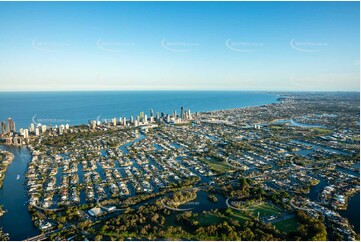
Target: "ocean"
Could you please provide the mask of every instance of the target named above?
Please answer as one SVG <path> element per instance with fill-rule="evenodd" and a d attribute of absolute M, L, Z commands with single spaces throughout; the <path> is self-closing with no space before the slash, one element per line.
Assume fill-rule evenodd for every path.
<path fill-rule="evenodd" d="M 130 115 L 136 116 L 142 111 L 149 116 L 150 109 L 154 109 L 154 113 L 161 112 L 172 114 L 175 109 L 179 115 L 181 106 L 194 112 L 217 110 L 260 105 L 273 103 L 277 101 L 278 95 L 270 93 L 260 92 L 220 91 L 97 91 L 89 91 L 87 92 L 0 92 L 0 121 L 7 120 L 10 116 L 15 121 L 17 131 L 20 128 L 28 128 L 30 123 L 34 122 L 53 126 L 67 123 L 70 125 L 87 124 L 89 120 L 96 120 L 99 116 L 99 120 L 123 117 L 129 119 Z"/>

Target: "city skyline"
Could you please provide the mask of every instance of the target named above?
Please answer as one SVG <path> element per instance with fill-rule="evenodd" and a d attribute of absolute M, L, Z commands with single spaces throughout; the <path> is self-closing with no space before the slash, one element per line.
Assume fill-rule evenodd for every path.
<path fill-rule="evenodd" d="M 0 14 L 5 21 L 0 21 L 0 62 L 2 67 L 0 86 L 1 91 L 64 91 L 127 90 L 242 90 L 265 91 L 360 91 L 359 78 L 359 2 L 274 2 L 182 3 L 176 2 L 148 3 L 143 2 L 79 3 L 72 2 L 56 3 L 33 3 L 1 2 L 0 7 Z M 31 5 L 34 11 L 30 12 L 26 8 Z"/>

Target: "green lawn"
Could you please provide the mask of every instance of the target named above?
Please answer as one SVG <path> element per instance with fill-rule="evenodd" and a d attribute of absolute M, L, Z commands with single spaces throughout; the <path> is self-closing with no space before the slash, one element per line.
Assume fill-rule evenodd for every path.
<path fill-rule="evenodd" d="M 253 206 L 248 208 L 254 209 L 253 211 L 253 215 L 256 216 L 258 215 L 258 211 L 260 213 L 260 217 L 270 216 L 273 215 L 277 216 L 282 214 L 283 210 L 274 205 L 270 203 L 264 203 L 264 204 Z"/>
<path fill-rule="evenodd" d="M 236 210 L 232 210 L 232 214 L 230 215 L 221 216 L 209 213 L 205 214 L 206 215 L 200 214 L 195 218 L 199 223 L 199 225 L 204 226 L 210 225 L 213 224 L 218 224 L 229 219 L 233 219 L 238 221 L 242 224 L 246 221 L 251 219 L 251 217 L 249 216 L 244 212 Z M 251 211 L 254 216 L 257 216 L 258 212 L 260 212 L 260 216 L 281 215 L 283 211 L 279 208 L 273 205 L 274 204 L 264 203 L 266 204 L 251 206 L 253 207 L 248 207 L 248 209 L 252 209 L 254 208 L 256 210 Z"/>
<path fill-rule="evenodd" d="M 212 169 L 220 173 L 222 173 L 230 171 L 232 169 L 230 169 L 231 167 L 225 162 L 217 159 L 211 158 L 210 160 L 206 159 L 203 159 L 203 161 L 209 165 L 211 169 Z"/>
<path fill-rule="evenodd" d="M 194 220 L 198 221 L 200 226 L 205 226 L 222 223 L 223 222 L 228 220 L 229 219 L 237 220 L 238 221 L 242 224 L 246 221 L 250 219 L 251 218 L 243 213 L 243 212 L 235 210 L 232 210 L 232 215 L 222 215 L 220 216 L 215 214 L 209 213 L 203 214 L 199 214 Z"/>
<path fill-rule="evenodd" d="M 250 219 L 250 217 L 243 213 L 243 212 L 235 210 L 232 210 L 232 215 L 230 216 L 229 217 L 235 220 L 237 220 L 242 224 L 246 221 Z"/>
<path fill-rule="evenodd" d="M 324 134 L 328 134 L 331 133 L 331 130 L 323 128 L 311 128 L 316 131 Z"/>
<path fill-rule="evenodd" d="M 290 232 L 296 231 L 298 227 L 298 223 L 296 218 L 295 217 L 275 223 L 274 224 L 278 230 L 279 230 L 283 232 L 289 233 Z"/>
<path fill-rule="evenodd" d="M 218 224 L 224 221 L 226 221 L 227 218 L 225 217 L 221 217 L 217 215 L 208 213 L 204 215 L 202 214 L 200 214 L 194 219 L 199 222 L 199 225 L 204 226 L 206 226 L 214 224 Z"/>
<path fill-rule="evenodd" d="M 284 127 L 277 125 L 272 125 L 270 126 L 269 127 L 269 128 L 274 129 L 281 129 Z"/>
<path fill-rule="evenodd" d="M 251 212 L 253 216 L 257 217 L 258 215 L 258 211 L 260 214 L 260 218 L 270 216 L 272 215 L 277 216 L 281 216 L 284 211 L 271 203 L 263 203 L 265 204 L 256 205 L 252 205 L 244 208 L 250 210 L 245 210 L 245 212 L 240 211 L 236 210 L 232 210 L 232 214 L 233 213 L 230 217 L 237 220 L 241 223 L 245 222 L 245 221 L 250 219 L 250 215 L 249 217 L 246 213 L 246 211 Z"/>
<path fill-rule="evenodd" d="M 230 219 L 237 220 L 240 224 L 244 224 L 246 221 L 251 219 L 251 217 L 242 211 L 235 210 L 231 210 L 233 214 L 229 215 L 219 215 L 208 212 L 206 214 L 200 213 L 196 217 L 192 218 L 194 221 L 198 221 L 200 226 L 206 226 L 221 223 Z M 246 208 L 249 209 L 254 209 L 253 211 L 247 210 L 256 217 L 260 211 L 260 217 L 268 216 L 273 215 L 278 216 L 282 214 L 283 210 L 276 206 L 271 203 L 266 203 L 258 205 L 253 205 Z M 175 221 L 175 215 L 171 215 L 166 217 L 166 224 L 170 226 L 182 226 Z"/>

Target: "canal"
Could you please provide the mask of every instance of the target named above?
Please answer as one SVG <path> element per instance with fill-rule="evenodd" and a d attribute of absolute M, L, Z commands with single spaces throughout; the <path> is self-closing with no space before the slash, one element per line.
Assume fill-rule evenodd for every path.
<path fill-rule="evenodd" d="M 29 151 L 26 147 L 22 147 L 6 146 L 0 145 L 0 150 L 5 150 L 14 154 L 14 160 L 9 166 L 5 176 L 2 189 L 0 189 L 0 204 L 3 205 L 3 209 L 8 211 L 0 219 L 0 227 L 2 227 L 4 232 L 10 234 L 10 240 L 23 240 L 41 233 L 33 224 L 30 213 L 28 212 L 27 205 L 27 196 L 24 183 L 25 181 L 25 174 L 27 169 L 27 165 L 31 158 L 31 155 Z M 16 178 L 20 175 L 19 179 Z"/>

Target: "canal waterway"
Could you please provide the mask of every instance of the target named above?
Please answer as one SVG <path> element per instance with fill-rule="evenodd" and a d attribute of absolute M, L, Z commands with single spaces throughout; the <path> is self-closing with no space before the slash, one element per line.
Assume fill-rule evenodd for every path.
<path fill-rule="evenodd" d="M 23 240 L 41 233 L 33 224 L 30 213 L 28 212 L 26 186 L 24 185 L 25 181 L 25 174 L 27 169 L 27 165 L 31 158 L 31 155 L 29 151 L 26 147 L 22 147 L 6 146 L 0 145 L 0 150 L 5 150 L 14 154 L 14 160 L 9 166 L 7 171 L 5 174 L 5 178 L 3 182 L 3 186 L 0 190 L 0 204 L 3 205 L 3 209 L 8 211 L 0 218 L 0 227 L 2 227 L 4 232 L 10 234 L 10 240 Z M 17 178 L 19 174 L 19 180 Z"/>

